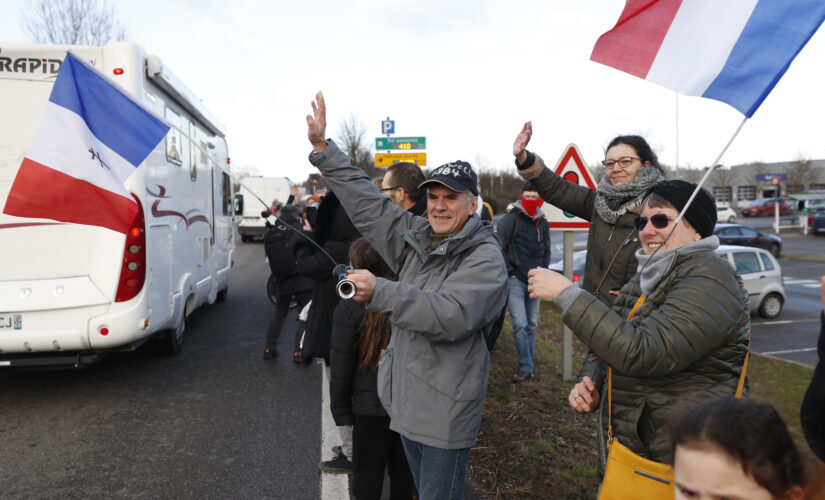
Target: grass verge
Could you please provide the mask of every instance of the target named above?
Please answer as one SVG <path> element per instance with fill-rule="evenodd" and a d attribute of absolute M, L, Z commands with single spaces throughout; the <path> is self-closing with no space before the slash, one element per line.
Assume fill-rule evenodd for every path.
<path fill-rule="evenodd" d="M 509 319 L 505 323 L 492 357 L 490 379 L 477 446 L 471 450 L 468 479 L 474 486 L 474 494 L 483 499 L 499 498 L 506 499 L 572 499 L 595 498 L 598 486 L 596 439 L 597 419 L 594 414 L 580 415 L 569 408 L 566 398 L 574 382 L 563 382 L 561 371 L 561 325 L 558 308 L 551 304 L 542 303 L 536 342 L 533 381 L 513 384 L 511 377 L 519 369 Z M 813 456 L 804 440 L 799 421 L 799 410 L 803 396 L 813 372 L 812 368 L 758 355 L 752 355 L 750 365 L 750 398 L 771 403 L 785 420 L 798 446 L 809 459 Z M 587 348 L 574 337 L 573 344 L 573 376 L 577 374 Z"/>

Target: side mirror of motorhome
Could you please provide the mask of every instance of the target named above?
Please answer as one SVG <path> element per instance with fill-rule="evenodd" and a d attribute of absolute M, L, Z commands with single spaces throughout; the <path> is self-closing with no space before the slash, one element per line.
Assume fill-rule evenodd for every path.
<path fill-rule="evenodd" d="M 244 202 L 243 195 L 241 194 L 236 194 L 235 197 L 235 214 L 243 214 L 243 206 Z"/>

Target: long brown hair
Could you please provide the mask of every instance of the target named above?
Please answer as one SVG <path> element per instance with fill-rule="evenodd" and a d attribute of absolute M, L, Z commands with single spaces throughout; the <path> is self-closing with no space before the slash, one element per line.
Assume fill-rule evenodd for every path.
<path fill-rule="evenodd" d="M 359 355 L 357 367 L 357 373 L 363 374 L 376 371 L 381 350 L 386 348 L 390 338 L 391 326 L 389 319 L 386 315 L 364 309 L 361 326 L 363 331 L 359 341 Z M 350 246 L 349 257 L 351 265 L 356 268 L 369 270 L 377 277 L 393 279 L 393 273 L 381 257 L 365 238 L 359 238 Z"/>

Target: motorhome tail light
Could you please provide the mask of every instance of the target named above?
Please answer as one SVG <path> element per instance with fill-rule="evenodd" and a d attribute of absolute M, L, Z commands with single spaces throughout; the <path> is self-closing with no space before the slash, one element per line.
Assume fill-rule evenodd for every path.
<path fill-rule="evenodd" d="M 230 164 L 231 162 L 231 160 L 228 156 L 226 159 L 226 164 Z"/>
<path fill-rule="evenodd" d="M 124 69 L 122 68 L 114 68 L 113 70 L 113 74 L 117 75 L 121 75 L 124 73 Z"/>
<path fill-rule="evenodd" d="M 109 334 L 109 330 L 108 328 L 104 326 L 105 327 L 100 327 L 99 330 L 100 335 L 105 336 Z"/>
<path fill-rule="evenodd" d="M 133 195 L 138 205 L 137 213 L 131 227 L 127 233 L 123 254 L 121 269 L 116 295 L 115 302 L 122 302 L 134 298 L 141 290 L 145 281 L 146 246 L 145 223 L 142 206 L 137 197 Z"/>

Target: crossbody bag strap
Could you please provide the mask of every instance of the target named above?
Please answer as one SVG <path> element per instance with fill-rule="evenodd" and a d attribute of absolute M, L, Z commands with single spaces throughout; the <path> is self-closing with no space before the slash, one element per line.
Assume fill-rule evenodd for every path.
<path fill-rule="evenodd" d="M 613 437 L 612 422 L 612 367 L 608 365 L 608 413 L 609 417 L 608 426 L 608 444 L 612 441 Z M 631 320 L 634 316 L 639 307 L 643 304 L 646 299 L 646 295 L 642 294 L 638 299 L 631 310 L 626 320 L 627 321 Z"/>
<path fill-rule="evenodd" d="M 750 350 L 750 339 L 751 335 L 750 326 L 749 324 L 748 331 L 748 348 L 740 376 L 735 395 L 737 399 L 742 397 L 748 366 Z"/>
<path fill-rule="evenodd" d="M 619 254 L 630 239 L 636 232 L 634 228 L 627 236 L 617 250 L 609 264 L 609 265 L 595 289 L 593 296 L 598 297 L 600 289 L 607 277 L 609 272 L 612 268 Z"/>

